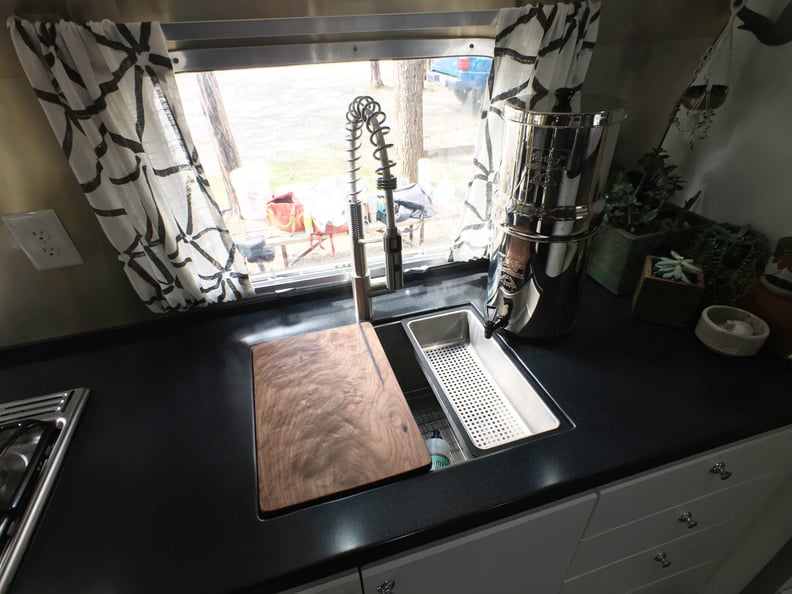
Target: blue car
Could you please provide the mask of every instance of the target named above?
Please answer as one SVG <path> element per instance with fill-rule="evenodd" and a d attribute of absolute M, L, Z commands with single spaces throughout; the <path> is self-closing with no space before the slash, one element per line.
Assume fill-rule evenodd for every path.
<path fill-rule="evenodd" d="M 492 58 L 486 57 L 461 56 L 463 57 L 454 57 L 440 58 L 432 60 L 430 70 L 426 76 L 427 80 L 453 90 L 456 97 L 463 102 L 470 98 L 473 104 L 477 105 L 480 101 L 486 88 L 490 70 L 492 65 Z"/>

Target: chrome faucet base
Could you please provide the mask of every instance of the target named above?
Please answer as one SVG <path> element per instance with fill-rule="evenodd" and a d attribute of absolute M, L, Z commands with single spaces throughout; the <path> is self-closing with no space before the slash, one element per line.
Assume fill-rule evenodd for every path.
<path fill-rule="evenodd" d="M 371 319 L 372 315 L 372 303 L 370 293 L 370 279 L 368 275 L 365 276 L 353 276 L 352 282 L 353 290 L 353 297 L 358 321 L 366 321 Z"/>

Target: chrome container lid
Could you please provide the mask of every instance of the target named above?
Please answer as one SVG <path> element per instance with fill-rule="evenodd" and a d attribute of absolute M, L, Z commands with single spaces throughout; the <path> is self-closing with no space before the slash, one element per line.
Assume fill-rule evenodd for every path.
<path fill-rule="evenodd" d="M 625 110 L 623 104 L 617 99 L 593 95 L 585 95 L 577 94 L 570 99 L 553 96 L 547 96 L 538 101 L 531 107 L 523 100 L 516 98 L 509 99 L 505 106 L 505 118 L 509 121 L 532 126 L 559 128 L 584 128 L 610 126 L 621 123 L 625 117 Z"/>

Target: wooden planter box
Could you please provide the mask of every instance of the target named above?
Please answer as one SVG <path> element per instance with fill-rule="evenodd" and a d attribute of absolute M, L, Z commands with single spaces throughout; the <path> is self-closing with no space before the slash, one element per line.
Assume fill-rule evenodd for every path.
<path fill-rule="evenodd" d="M 692 225 L 677 230 L 643 235 L 634 235 L 624 230 L 606 224 L 602 225 L 593 241 L 587 272 L 590 277 L 614 294 L 619 295 L 632 293 L 641 274 L 646 256 L 655 253 L 665 253 L 672 249 L 685 253 L 685 247 L 689 245 L 706 225 L 712 223 L 708 219 L 689 213 L 688 218 Z"/>
<path fill-rule="evenodd" d="M 653 271 L 654 264 L 659 258 L 655 256 L 646 256 L 643 271 L 633 296 L 632 311 L 633 317 L 660 324 L 675 327 L 691 327 L 699 316 L 705 288 L 703 274 L 698 274 L 697 284 L 690 284 L 654 276 Z"/>

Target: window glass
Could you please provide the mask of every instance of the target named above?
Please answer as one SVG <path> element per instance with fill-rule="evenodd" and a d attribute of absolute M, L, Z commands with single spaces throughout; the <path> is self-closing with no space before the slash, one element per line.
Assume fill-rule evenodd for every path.
<path fill-rule="evenodd" d="M 214 194 L 253 275 L 264 281 L 349 267 L 350 251 L 346 211 L 348 184 L 345 116 L 350 102 L 358 95 L 369 95 L 381 103 L 391 130 L 387 140 L 395 145 L 389 151 L 400 186 L 395 197 L 404 199 L 397 216 L 404 241 L 404 262 L 434 254 L 446 254 L 453 237 L 472 170 L 472 156 L 480 118 L 480 106 L 491 60 L 487 58 L 463 57 L 432 60 L 365 61 L 177 74 L 177 79 L 189 127 Z M 367 240 L 378 237 L 384 216 L 376 187 L 375 162 L 367 133 L 359 150 Z M 420 76 L 411 93 L 404 95 L 409 114 L 419 109 L 423 129 L 420 140 L 400 147 L 399 130 L 407 116 L 397 112 L 396 77 L 409 61 Z M 381 244 L 377 242 L 367 247 L 370 264 L 381 260 Z M 418 162 L 411 180 L 404 161 Z M 282 197 L 284 203 L 271 208 L 267 205 L 273 197 Z M 298 206 L 286 202 L 289 193 Z"/>

